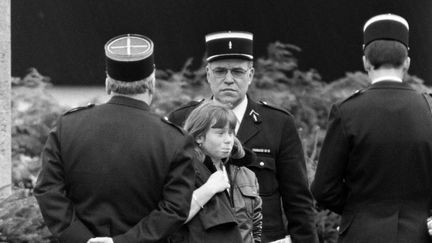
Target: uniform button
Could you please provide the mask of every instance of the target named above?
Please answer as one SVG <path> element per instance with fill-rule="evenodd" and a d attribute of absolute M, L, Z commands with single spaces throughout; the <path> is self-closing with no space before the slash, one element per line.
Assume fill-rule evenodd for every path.
<path fill-rule="evenodd" d="M 264 166 L 264 162 L 262 161 L 258 164 L 260 164 L 260 166 Z"/>

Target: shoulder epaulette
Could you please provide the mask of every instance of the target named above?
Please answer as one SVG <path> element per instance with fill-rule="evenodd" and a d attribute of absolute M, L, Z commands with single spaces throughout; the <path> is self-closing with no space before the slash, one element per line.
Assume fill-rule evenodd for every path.
<path fill-rule="evenodd" d="M 268 102 L 264 101 L 260 101 L 260 103 L 264 106 L 272 109 L 275 110 L 279 111 L 291 116 L 291 113 L 284 109 L 279 107 L 273 106 L 275 105 L 270 105 Z"/>
<path fill-rule="evenodd" d="M 179 107 L 180 108 L 175 109 L 174 112 L 177 111 L 178 111 L 189 108 L 195 106 L 196 106 L 202 103 L 205 99 L 204 98 L 200 100 L 197 100 L 191 101 L 184 105 Z"/>
<path fill-rule="evenodd" d="M 365 91 L 367 89 L 360 89 L 355 91 L 354 90 L 353 94 L 352 94 L 340 102 L 340 104 L 341 104 L 353 98 L 357 97 Z"/>
<path fill-rule="evenodd" d="M 160 119 L 167 124 L 171 125 L 172 126 L 182 133 L 184 135 L 188 133 L 181 127 L 175 124 L 170 121 L 169 121 L 168 117 L 165 116 Z"/>
<path fill-rule="evenodd" d="M 67 115 L 72 113 L 78 111 L 94 107 L 95 105 L 96 104 L 89 103 L 89 104 L 85 106 L 81 106 L 73 108 L 69 110 L 64 113 L 63 114 L 63 115 Z"/>

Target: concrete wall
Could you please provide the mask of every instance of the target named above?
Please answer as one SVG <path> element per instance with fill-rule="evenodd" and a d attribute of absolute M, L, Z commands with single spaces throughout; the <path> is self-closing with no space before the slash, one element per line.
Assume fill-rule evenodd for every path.
<path fill-rule="evenodd" d="M 0 3 L 0 199 L 8 196 L 11 192 L 11 43 L 10 20 L 10 0 L 1 0 Z"/>

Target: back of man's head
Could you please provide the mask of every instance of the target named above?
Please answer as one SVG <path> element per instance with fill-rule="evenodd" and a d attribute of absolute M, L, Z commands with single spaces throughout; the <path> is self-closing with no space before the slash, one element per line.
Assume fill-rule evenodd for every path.
<path fill-rule="evenodd" d="M 130 95 L 143 94 L 147 92 L 150 94 L 154 94 L 155 75 L 154 73 L 150 75 L 150 76 L 143 79 L 132 82 L 127 82 L 119 80 L 114 79 L 108 75 L 107 74 L 106 83 L 106 89 L 108 93 L 114 92 L 115 93 L 125 95 Z"/>
<path fill-rule="evenodd" d="M 373 67 L 374 69 L 385 68 L 400 68 L 408 57 L 408 51 L 407 47 L 400 42 L 391 40 L 377 40 L 372 42 L 367 45 L 364 51 L 364 55 L 365 57 Z"/>

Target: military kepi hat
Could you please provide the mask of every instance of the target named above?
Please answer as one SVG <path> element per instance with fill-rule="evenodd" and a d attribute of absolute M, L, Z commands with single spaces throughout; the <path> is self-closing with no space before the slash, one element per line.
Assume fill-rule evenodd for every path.
<path fill-rule="evenodd" d="M 207 56 L 207 62 L 223 59 L 229 59 L 236 58 L 248 60 L 253 60 L 253 34 L 248 32 L 230 31 L 226 32 L 221 32 L 211 33 L 205 36 Z"/>
<path fill-rule="evenodd" d="M 117 36 L 108 41 L 105 46 L 106 66 L 106 72 L 113 79 L 126 82 L 131 82 L 141 80 L 149 76 L 153 73 L 155 68 L 153 55 L 154 45 L 152 41 L 146 36 L 135 34 L 127 34 L 123 35 Z"/>
<path fill-rule="evenodd" d="M 392 40 L 400 42 L 407 47 L 409 46 L 409 26 L 407 21 L 403 17 L 393 14 L 382 14 L 373 17 L 368 20 L 365 24 L 363 30 L 363 48 L 373 41 L 378 40 Z"/>

